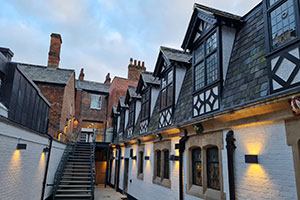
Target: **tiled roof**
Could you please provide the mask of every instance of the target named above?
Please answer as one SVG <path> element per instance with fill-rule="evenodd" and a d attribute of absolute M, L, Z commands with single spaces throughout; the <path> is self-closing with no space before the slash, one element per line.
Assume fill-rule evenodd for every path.
<path fill-rule="evenodd" d="M 114 104 L 112 107 L 112 114 L 119 114 L 119 112 L 117 110 L 117 104 Z"/>
<path fill-rule="evenodd" d="M 48 83 L 61 84 L 65 84 L 68 82 L 72 75 L 72 74 L 76 71 L 68 69 L 64 69 L 58 68 L 59 69 L 48 68 L 44 66 L 33 65 L 21 63 L 18 63 L 18 66 L 21 67 L 22 71 L 24 71 L 28 77 L 30 77 L 33 81 L 40 82 Z"/>
<path fill-rule="evenodd" d="M 265 50 L 264 23 L 262 5 L 260 8 L 247 19 L 247 23 L 237 32 L 236 37 L 231 56 L 227 74 L 224 86 L 222 104 L 222 108 L 226 108 L 246 102 L 267 95 L 269 90 L 269 86 L 267 72 L 267 63 L 264 56 L 266 52 Z"/>
<path fill-rule="evenodd" d="M 123 96 L 122 95 L 119 99 L 119 105 L 122 107 L 127 107 L 127 105 L 125 103 L 125 97 Z"/>
<path fill-rule="evenodd" d="M 141 77 L 144 83 L 149 84 L 160 85 L 160 81 L 159 79 L 154 77 L 152 72 L 142 72 L 141 75 Z"/>
<path fill-rule="evenodd" d="M 141 98 L 141 96 L 136 93 L 136 87 L 132 86 L 128 86 L 128 94 L 129 94 L 131 98 Z"/>
<path fill-rule="evenodd" d="M 190 63 L 192 56 L 191 54 L 183 51 L 167 47 L 161 46 L 160 49 L 164 56 L 170 60 L 186 63 Z"/>
<path fill-rule="evenodd" d="M 103 83 L 88 81 L 82 81 L 76 80 L 76 89 L 80 89 L 85 90 L 92 91 L 105 93 L 109 93 L 109 86 Z"/>

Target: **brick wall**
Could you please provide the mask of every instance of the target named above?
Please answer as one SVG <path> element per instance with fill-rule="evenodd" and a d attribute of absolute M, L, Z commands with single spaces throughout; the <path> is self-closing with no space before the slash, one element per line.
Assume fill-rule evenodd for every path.
<path fill-rule="evenodd" d="M 61 128 L 61 114 L 63 103 L 64 90 L 64 86 L 62 85 L 55 85 L 36 83 L 43 95 L 44 95 L 51 105 L 49 112 L 49 119 L 50 123 L 49 124 L 48 133 L 52 135 L 53 137 L 57 137 L 57 133 L 61 130 L 57 127 L 59 126 L 62 131 L 63 127 L 63 125 Z"/>
<path fill-rule="evenodd" d="M 48 153 L 43 153 L 43 148 L 48 146 L 49 142 L 48 138 L 29 131 L 13 124 L 1 120 L 0 123 L 0 193 L 0 200 L 9 200 L 28 199 L 35 200 L 41 199 L 42 186 Z M 47 183 L 53 183 L 55 173 L 66 145 L 54 141 L 50 159 Z M 21 138 L 20 142 L 27 144 L 27 150 L 16 150 L 16 146 L 19 140 Z M 50 195 L 52 188 L 50 187 L 46 187 L 45 198 Z"/>

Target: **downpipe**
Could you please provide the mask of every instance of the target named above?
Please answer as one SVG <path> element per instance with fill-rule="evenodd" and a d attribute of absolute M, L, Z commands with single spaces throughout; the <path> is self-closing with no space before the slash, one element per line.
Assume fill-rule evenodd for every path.
<path fill-rule="evenodd" d="M 235 142 L 234 133 L 231 129 L 226 135 L 226 147 L 227 151 L 228 167 L 229 185 L 229 192 L 230 200 L 235 200 L 235 193 L 234 168 L 234 162 L 233 158 L 234 156 L 234 152 L 236 148 L 235 144 L 233 143 Z"/>
<path fill-rule="evenodd" d="M 184 132 L 184 136 L 179 140 L 179 194 L 180 200 L 183 200 L 183 192 L 184 194 L 183 187 L 183 154 L 185 150 L 185 143 L 188 139 L 189 138 L 187 130 L 185 128 Z"/>

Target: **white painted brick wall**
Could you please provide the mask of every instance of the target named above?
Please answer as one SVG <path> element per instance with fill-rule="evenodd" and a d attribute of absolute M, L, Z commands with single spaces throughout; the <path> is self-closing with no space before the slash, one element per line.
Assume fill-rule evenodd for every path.
<path fill-rule="evenodd" d="M 10 125 L 4 122 L 0 121 L 0 193 L 0 200 L 13 200 L 28 199 L 32 200 L 41 198 L 42 185 L 48 152 L 47 154 L 43 154 L 43 148 L 48 145 L 48 138 L 30 132 L 24 129 Z M 54 173 L 56 170 L 57 166 L 55 166 L 55 157 L 59 157 L 60 151 L 62 151 L 63 153 L 64 145 L 56 144 L 54 143 L 56 147 L 52 153 L 53 157 L 53 162 L 50 166 L 49 177 L 53 179 Z M 18 138 L 22 138 L 19 143 L 27 143 L 27 150 L 15 150 L 18 142 Z M 46 190 L 47 195 L 50 191 Z M 57 149 L 61 147 L 61 150 Z"/>
<path fill-rule="evenodd" d="M 234 136 L 236 140 L 236 149 L 234 158 L 235 172 L 236 195 L 237 199 L 274 199 L 278 200 L 282 199 L 291 200 L 297 199 L 294 167 L 291 147 L 287 146 L 286 140 L 285 125 L 283 121 L 264 125 L 258 125 L 234 129 Z M 258 154 L 258 160 L 259 164 L 251 164 L 245 163 L 244 154 Z M 227 169 L 227 164 L 225 159 L 223 159 L 224 170 Z M 225 185 L 228 185 L 227 173 L 224 179 Z M 224 143 L 227 131 L 224 131 Z"/>

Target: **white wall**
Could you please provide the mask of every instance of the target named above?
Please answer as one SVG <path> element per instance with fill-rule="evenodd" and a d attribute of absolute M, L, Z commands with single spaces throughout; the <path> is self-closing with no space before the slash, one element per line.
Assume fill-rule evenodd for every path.
<path fill-rule="evenodd" d="M 49 142 L 48 138 L 37 134 L 4 121 L 0 121 L 0 195 L 0 200 L 9 200 L 30 199 L 32 200 L 41 198 L 42 186 L 48 153 L 43 153 L 43 149 L 47 146 Z M 57 142 L 53 142 L 53 150 L 51 154 L 51 163 L 49 167 L 48 178 L 49 176 L 47 183 L 53 179 L 58 164 L 65 147 L 66 146 Z M 27 144 L 27 150 L 15 150 L 18 142 Z M 47 188 L 45 195 L 45 198 L 51 192 L 51 188 Z"/>
<path fill-rule="evenodd" d="M 183 81 L 185 76 L 186 70 L 185 68 L 177 67 L 176 66 L 175 73 L 176 71 L 176 76 L 175 81 L 176 79 L 175 88 L 176 86 L 175 93 L 175 103 L 176 105 L 179 95 L 182 85 Z"/>
<path fill-rule="evenodd" d="M 233 46 L 235 38 L 236 30 L 235 28 L 231 28 L 227 26 L 222 26 L 222 54 L 223 62 L 222 60 L 223 70 L 223 80 L 226 80 L 226 76 L 230 59 Z"/>
<path fill-rule="evenodd" d="M 135 118 L 135 125 L 137 123 L 138 117 L 140 113 L 141 109 L 141 101 L 137 100 L 136 103 Z"/>
<path fill-rule="evenodd" d="M 158 87 L 152 87 L 151 90 L 151 103 L 150 110 L 151 108 L 150 112 L 150 116 L 152 116 L 152 113 L 156 104 L 157 99 L 158 101 L 158 97 L 160 90 L 160 88 Z"/>
<path fill-rule="evenodd" d="M 237 199 L 297 199 L 296 185 L 292 153 L 291 147 L 287 146 L 286 140 L 285 125 L 283 121 L 272 123 L 273 124 L 258 125 L 233 129 L 234 133 L 236 148 L 234 159 L 236 194 Z M 258 164 L 251 164 L 245 163 L 244 154 L 258 154 Z M 227 168 L 226 160 L 223 160 L 223 165 L 224 169 Z M 225 185 L 228 184 L 228 178 L 224 179 Z M 224 141 L 227 132 L 224 131 Z"/>

